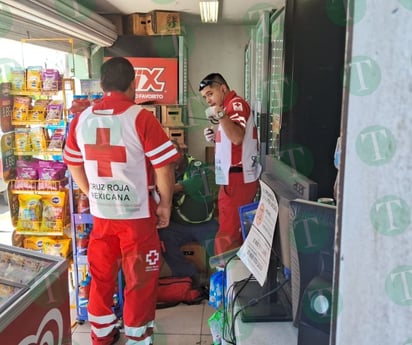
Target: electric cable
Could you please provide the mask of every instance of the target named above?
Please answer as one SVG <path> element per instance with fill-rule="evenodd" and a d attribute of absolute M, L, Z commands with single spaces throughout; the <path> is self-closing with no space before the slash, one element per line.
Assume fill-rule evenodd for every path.
<path fill-rule="evenodd" d="M 239 309 L 235 314 L 232 321 L 233 325 L 233 329 L 234 328 L 235 322 L 239 314 L 249 307 L 253 306 L 257 304 L 263 299 L 275 293 L 281 289 L 289 280 L 290 279 L 286 279 L 279 285 L 275 288 L 271 290 L 259 297 L 250 299 L 247 304 L 240 308 Z M 236 336 L 235 333 L 234 336 Z"/>

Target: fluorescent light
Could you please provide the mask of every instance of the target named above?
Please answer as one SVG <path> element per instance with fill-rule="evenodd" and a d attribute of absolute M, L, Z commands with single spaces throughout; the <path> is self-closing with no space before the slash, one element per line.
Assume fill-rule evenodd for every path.
<path fill-rule="evenodd" d="M 200 8 L 201 21 L 204 23 L 215 23 L 218 21 L 218 17 L 219 1 L 217 0 L 202 0 L 199 2 Z"/>
<path fill-rule="evenodd" d="M 108 20 L 89 10 L 77 2 L 71 3 L 60 2 L 49 0 L 28 1 L 0 0 L 0 6 L 2 11 L 8 11 L 11 15 L 19 17 L 52 29 L 56 32 L 60 32 L 70 37 L 86 41 L 104 47 L 112 46 L 117 38 L 117 33 L 116 28 L 113 23 Z M 76 4 L 75 8 L 73 4 Z"/>

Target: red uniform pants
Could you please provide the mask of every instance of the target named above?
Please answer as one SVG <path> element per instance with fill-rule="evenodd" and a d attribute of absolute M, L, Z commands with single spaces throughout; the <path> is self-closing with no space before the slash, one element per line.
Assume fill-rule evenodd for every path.
<path fill-rule="evenodd" d="M 113 339 L 113 332 L 117 321 L 112 309 L 114 292 L 117 285 L 118 270 L 122 268 L 125 279 L 123 317 L 125 328 L 125 334 L 128 338 L 136 340 L 138 344 L 149 344 L 153 330 L 155 315 L 158 277 L 159 273 L 160 244 L 156 227 L 156 217 L 142 219 L 122 220 L 115 220 L 101 219 L 95 217 L 88 249 L 89 268 L 92 277 L 88 309 L 89 320 L 91 325 L 93 345 L 103 345 L 110 344 Z"/>
<path fill-rule="evenodd" d="M 250 183 L 243 183 L 243 173 L 239 172 L 229 173 L 229 185 L 224 185 L 220 186 L 218 198 L 219 222 L 219 228 L 215 238 L 215 255 L 217 255 L 238 247 L 243 243 L 240 221 L 239 211 L 239 207 L 253 202 L 255 196 L 258 190 L 259 186 L 258 180 Z"/>

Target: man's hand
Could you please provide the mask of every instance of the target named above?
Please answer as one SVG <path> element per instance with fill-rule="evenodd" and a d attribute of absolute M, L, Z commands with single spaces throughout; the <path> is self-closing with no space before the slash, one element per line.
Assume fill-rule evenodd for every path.
<path fill-rule="evenodd" d="M 213 124 L 218 124 L 221 119 L 225 116 L 225 111 L 223 107 L 221 106 L 219 106 L 215 105 L 217 106 L 212 106 L 206 109 L 205 112 L 207 119 Z"/>
<path fill-rule="evenodd" d="M 210 142 L 211 143 L 215 143 L 215 137 L 216 135 L 213 129 L 214 128 L 209 127 L 204 129 L 204 134 L 206 141 Z"/>
<path fill-rule="evenodd" d="M 170 219 L 171 209 L 170 207 L 164 207 L 160 205 L 159 204 L 156 211 L 157 219 L 157 228 L 164 228 L 168 226 L 169 224 Z"/>

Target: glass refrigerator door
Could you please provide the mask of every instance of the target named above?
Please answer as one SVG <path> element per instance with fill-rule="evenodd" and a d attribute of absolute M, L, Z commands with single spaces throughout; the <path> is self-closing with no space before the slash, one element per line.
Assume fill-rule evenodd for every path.
<path fill-rule="evenodd" d="M 260 147 L 261 162 L 264 166 L 264 158 L 267 152 L 267 127 L 268 105 L 268 89 L 269 77 L 268 73 L 269 59 L 269 27 L 270 11 L 264 11 L 261 16 L 256 26 L 255 37 L 251 39 L 255 41 L 255 51 L 251 53 L 255 55 L 255 60 L 252 66 L 255 70 L 254 78 L 255 92 L 254 97 L 252 96 L 252 106 L 256 119 L 256 124 L 258 128 Z M 256 100 L 253 103 L 253 97 Z"/>
<path fill-rule="evenodd" d="M 17 248 L 4 246 L 0 246 L 0 279 L 11 282 L 12 283 L 26 285 L 30 285 L 41 276 L 56 263 L 51 259 L 49 260 L 40 256 L 37 256 L 34 251 L 33 254 L 21 251 Z"/>
<path fill-rule="evenodd" d="M 271 18 L 271 30 L 270 53 L 270 72 L 269 95 L 269 107 L 268 130 L 268 154 L 277 158 L 279 158 L 280 152 L 280 132 L 281 122 L 282 106 L 284 75 L 284 51 L 283 47 L 284 25 L 284 8 L 283 8 L 276 12 L 275 12 Z"/>
<path fill-rule="evenodd" d="M 0 314 L 11 304 L 23 294 L 24 294 L 24 292 L 28 290 L 28 287 L 23 285 L 14 283 L 0 279 Z"/>

